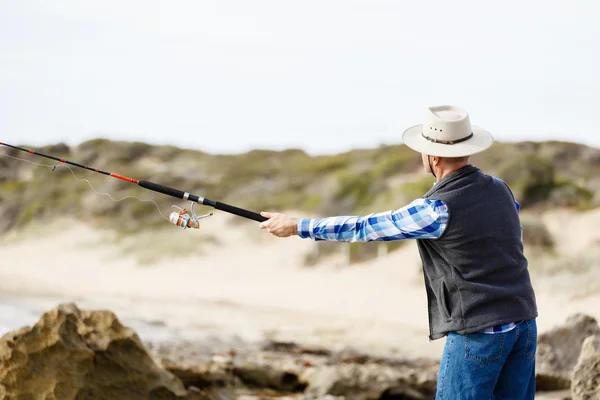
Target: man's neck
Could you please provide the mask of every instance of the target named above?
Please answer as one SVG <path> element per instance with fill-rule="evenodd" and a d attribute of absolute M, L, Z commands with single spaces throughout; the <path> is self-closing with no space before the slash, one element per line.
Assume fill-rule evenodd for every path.
<path fill-rule="evenodd" d="M 436 181 L 438 182 L 440 181 L 447 176 L 451 174 L 468 165 L 469 165 L 468 161 L 467 163 L 456 164 L 451 166 L 449 166 L 437 172 Z"/>

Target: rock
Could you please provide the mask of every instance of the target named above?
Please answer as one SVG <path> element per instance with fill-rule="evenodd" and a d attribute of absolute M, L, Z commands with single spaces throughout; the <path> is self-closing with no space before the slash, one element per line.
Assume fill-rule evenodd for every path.
<path fill-rule="evenodd" d="M 571 394 L 571 390 L 562 390 L 560 391 L 539 391 L 535 393 L 535 400 L 572 400 Z"/>
<path fill-rule="evenodd" d="M 219 363 L 198 362 L 193 364 L 187 363 L 176 363 L 164 361 L 161 363 L 165 369 L 172 373 L 180 379 L 187 388 L 191 386 L 202 389 L 210 389 L 236 386 L 237 387 L 242 385 L 242 382 L 233 375 L 230 367 Z"/>
<path fill-rule="evenodd" d="M 319 346 L 309 345 L 300 345 L 296 343 L 292 342 L 287 342 L 270 340 L 261 348 L 265 351 L 276 352 L 284 352 L 290 354 L 295 354 L 300 355 L 305 354 L 321 356 L 326 356 L 328 357 L 332 355 L 331 350 Z"/>
<path fill-rule="evenodd" d="M 153 346 L 153 350 L 164 367 L 177 376 L 188 386 L 192 385 L 201 389 L 217 391 L 226 390 L 235 395 L 229 397 L 263 398 L 268 395 L 278 398 L 326 399 L 362 400 L 373 399 L 431 399 L 435 393 L 439 364 L 437 360 L 377 357 L 348 350 L 336 352 L 312 346 L 276 342 L 250 352 L 227 351 L 222 354 L 203 354 L 191 344 L 184 349 L 175 347 L 175 351 Z M 196 354 L 184 363 L 180 355 L 185 349 L 185 354 Z"/>
<path fill-rule="evenodd" d="M 573 400 L 600 400 L 600 335 L 589 336 L 584 342 L 577 364 L 574 368 L 571 387 Z"/>
<path fill-rule="evenodd" d="M 233 374 L 241 380 L 246 386 L 251 387 L 272 389 L 283 392 L 303 392 L 307 385 L 299 380 L 299 376 L 296 372 L 285 369 L 281 369 L 273 368 L 273 365 L 253 363 L 249 362 L 233 368 Z"/>
<path fill-rule="evenodd" d="M 0 393 L 4 394 L 3 399 L 92 399 L 207 399 L 199 392 L 188 394 L 181 381 L 174 375 L 156 365 L 133 330 L 121 324 L 113 312 L 105 311 L 81 311 L 73 304 L 64 304 L 42 315 L 41 319 L 32 327 L 26 327 L 4 335 L 0 340 Z"/>
<path fill-rule="evenodd" d="M 201 360 L 192 363 L 180 363 L 162 360 L 162 365 L 170 372 L 182 380 L 186 387 L 193 386 L 202 389 L 213 390 L 223 388 L 232 388 L 241 389 L 245 388 L 266 389 L 276 392 L 289 393 L 302 393 L 308 384 L 301 381 L 299 377 L 306 368 L 305 364 L 296 362 L 292 357 L 268 358 L 256 357 L 252 359 L 240 360 L 236 362 L 220 362 Z"/>
<path fill-rule="evenodd" d="M 588 337 L 595 334 L 600 334 L 600 328 L 597 322 L 593 317 L 581 314 L 574 314 L 567 319 L 565 324 L 538 336 L 536 363 L 536 384 L 537 390 L 563 390 L 571 388 L 571 377 L 573 369 L 577 363 L 583 342 Z"/>
<path fill-rule="evenodd" d="M 394 399 L 412 399 L 417 400 L 433 398 L 436 390 L 437 366 L 422 370 L 385 366 L 374 364 L 342 364 L 338 365 L 328 366 L 315 369 L 309 372 L 302 378 L 308 380 L 308 387 L 305 395 L 321 398 L 327 395 L 334 396 L 342 396 L 347 400 Z"/>

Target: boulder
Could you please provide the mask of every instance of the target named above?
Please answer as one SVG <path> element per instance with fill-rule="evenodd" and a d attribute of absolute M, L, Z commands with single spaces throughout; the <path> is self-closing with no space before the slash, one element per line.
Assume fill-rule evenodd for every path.
<path fill-rule="evenodd" d="M 572 379 L 571 388 L 573 400 L 600 400 L 600 335 L 589 336 L 584 342 L 577 364 L 574 369 Z"/>
<path fill-rule="evenodd" d="M 131 329 L 122 325 L 111 311 L 81 311 L 73 304 L 64 304 L 43 314 L 40 320 L 32 327 L 25 327 L 0 337 L 0 398 L 13 399 L 96 399 L 204 399 L 203 395 L 197 392 L 188 394 L 182 382 L 174 375 L 158 366 L 145 349 L 136 333 Z"/>
<path fill-rule="evenodd" d="M 309 383 L 305 394 L 311 398 L 322 398 L 326 396 L 342 396 L 347 400 L 407 399 L 418 400 L 430 399 L 435 396 L 437 373 L 437 366 L 433 366 L 427 369 L 401 368 L 375 364 L 339 364 L 326 366 L 309 371 L 301 378 Z"/>
<path fill-rule="evenodd" d="M 593 317 L 578 313 L 567 318 L 566 323 L 538 336 L 536 363 L 536 386 L 538 390 L 561 390 L 570 389 L 572 372 L 578 360 L 584 340 L 591 335 L 600 334 L 600 328 L 597 322 Z"/>
<path fill-rule="evenodd" d="M 244 357 L 232 358 L 228 356 L 215 355 L 209 359 L 198 359 L 183 362 L 165 358 L 159 359 L 164 368 L 182 380 L 186 387 L 192 386 L 204 390 L 210 390 L 214 393 L 221 393 L 221 389 L 244 391 L 248 389 L 263 390 L 282 393 L 302 393 L 306 387 L 306 383 L 299 380 L 300 376 L 311 362 L 298 360 L 294 357 L 283 355 L 270 356 L 266 353 L 254 354 Z"/>

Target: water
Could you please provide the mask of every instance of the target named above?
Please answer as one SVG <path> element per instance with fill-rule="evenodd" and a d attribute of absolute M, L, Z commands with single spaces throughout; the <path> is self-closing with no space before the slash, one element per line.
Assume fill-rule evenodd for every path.
<path fill-rule="evenodd" d="M 259 332 L 250 333 L 243 339 L 239 332 L 225 329 L 217 323 L 211 324 L 214 307 L 195 307 L 191 304 L 189 308 L 193 308 L 195 319 L 189 318 L 190 311 L 181 315 L 172 309 L 176 308 L 181 312 L 181 305 L 165 304 L 158 304 L 136 301 L 122 301 L 122 299 L 74 299 L 50 297 L 23 297 L 14 295 L 0 294 L 0 336 L 23 327 L 35 325 L 43 314 L 62 303 L 75 302 L 80 309 L 107 310 L 113 311 L 122 324 L 133 329 L 143 342 L 193 342 L 210 346 L 219 346 L 238 345 L 259 339 L 263 336 Z"/>
<path fill-rule="evenodd" d="M 14 299 L 0 294 L 0 335 L 3 335 L 9 332 L 24 326 L 30 326 L 36 323 L 43 312 L 53 306 L 49 302 L 45 302 L 42 300 L 36 301 L 32 301 L 24 299 Z"/>
<path fill-rule="evenodd" d="M 64 302 L 59 299 L 40 297 L 20 297 L 0 295 L 0 336 L 25 326 L 33 326 L 40 318 L 42 314 Z M 143 341 L 167 341 L 180 340 L 186 336 L 184 332 L 169 326 L 163 322 L 155 320 L 140 318 L 124 313 L 119 313 L 125 316 L 117 315 L 121 323 L 135 330 Z M 81 305 L 89 302 L 85 302 L 77 302 L 78 308 L 88 308 Z M 96 309 L 105 309 L 108 307 L 93 307 Z"/>

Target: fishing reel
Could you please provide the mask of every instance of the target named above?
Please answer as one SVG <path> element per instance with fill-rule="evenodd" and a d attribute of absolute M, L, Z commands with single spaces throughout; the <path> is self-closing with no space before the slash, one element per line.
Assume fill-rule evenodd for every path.
<path fill-rule="evenodd" d="M 213 212 L 200 216 L 196 215 L 194 211 L 194 207 L 195 203 L 191 202 L 192 206 L 190 212 L 186 209 L 182 209 L 176 206 L 171 206 L 180 210 L 179 212 L 172 212 L 169 217 L 169 221 L 175 225 L 183 229 L 192 228 L 199 229 L 200 225 L 199 220 L 205 218 L 212 216 Z"/>

